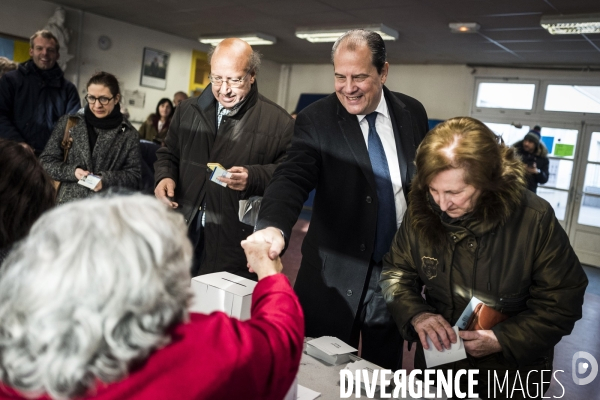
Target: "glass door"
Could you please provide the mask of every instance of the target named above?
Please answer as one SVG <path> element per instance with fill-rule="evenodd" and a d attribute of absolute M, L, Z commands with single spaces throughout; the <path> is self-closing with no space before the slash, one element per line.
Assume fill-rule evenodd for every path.
<path fill-rule="evenodd" d="M 569 224 L 569 217 L 572 213 L 570 190 L 573 185 L 573 168 L 579 130 L 575 126 L 559 127 L 550 123 L 540 123 L 542 140 L 548 151 L 549 167 L 549 178 L 548 182 L 538 187 L 537 194 L 551 204 L 559 221 L 566 231 Z M 505 143 L 510 146 L 523 139 L 524 137 L 535 124 L 515 123 L 510 124 L 502 123 L 484 122 L 488 127 L 498 135 L 502 137 Z"/>
<path fill-rule="evenodd" d="M 568 232 L 573 246 L 581 262 L 593 266 L 600 267 L 600 125 L 586 125 L 583 131 L 582 142 L 582 150 L 579 154 L 577 165 L 577 175 L 575 190 L 573 216 L 570 228 Z"/>

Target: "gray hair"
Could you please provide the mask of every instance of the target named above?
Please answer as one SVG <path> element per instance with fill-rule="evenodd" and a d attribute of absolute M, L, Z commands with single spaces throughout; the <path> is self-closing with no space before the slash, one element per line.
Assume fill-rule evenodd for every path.
<path fill-rule="evenodd" d="M 331 62 L 334 63 L 334 55 L 340 44 L 344 43 L 349 50 L 355 51 L 358 46 L 363 44 L 367 45 L 372 54 L 372 63 L 375 67 L 378 73 L 380 75 L 387 59 L 385 44 L 381 36 L 377 33 L 372 31 L 361 29 L 354 29 L 348 31 L 338 38 L 332 47 L 331 56 Z"/>
<path fill-rule="evenodd" d="M 34 44 L 34 40 L 39 36 L 40 36 L 48 40 L 54 40 L 57 53 L 60 49 L 60 45 L 58 41 L 58 40 L 53 33 L 48 30 L 43 29 L 45 30 L 40 30 L 34 33 L 30 38 L 30 48 L 32 48 L 33 50 Z"/>
<path fill-rule="evenodd" d="M 261 53 L 255 50 L 253 50 L 251 55 L 248 60 L 247 64 L 247 68 L 246 72 L 256 76 L 260 68 L 261 64 Z M 212 46 L 207 56 L 208 64 L 210 65 L 212 57 L 217 46 Z"/>
<path fill-rule="evenodd" d="M 34 225 L 28 237 L 12 251 L 0 271 L 0 381 L 34 398 L 45 392 L 54 398 L 80 396 L 92 389 L 97 381 L 109 383 L 122 380 L 134 362 L 145 360 L 153 350 L 163 347 L 170 342 L 169 329 L 187 319 L 187 306 L 191 295 L 189 290 L 192 247 L 188 239 L 182 216 L 150 196 L 139 195 L 91 198 L 57 207 L 40 218 Z"/>

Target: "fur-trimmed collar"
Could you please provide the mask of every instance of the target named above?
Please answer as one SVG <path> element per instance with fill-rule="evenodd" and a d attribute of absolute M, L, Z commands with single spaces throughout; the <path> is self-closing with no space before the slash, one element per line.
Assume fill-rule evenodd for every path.
<path fill-rule="evenodd" d="M 536 149 L 534 153 L 532 154 L 535 156 L 547 157 L 548 153 L 548 151 L 544 143 L 540 141 L 538 145 L 536 145 Z M 514 143 L 513 147 L 515 147 L 520 154 L 528 153 L 524 150 L 523 145 L 523 140 L 522 140 L 515 143 Z"/>
<path fill-rule="evenodd" d="M 504 223 L 522 202 L 525 185 L 524 181 L 515 172 L 507 172 L 500 179 L 497 190 L 481 193 L 473 212 L 458 224 L 471 230 L 475 235 L 479 236 Z M 428 190 L 418 190 L 415 184 L 410 192 L 408 212 L 409 212 L 411 228 L 420 241 L 423 241 L 426 246 L 437 248 L 444 247 L 448 241 L 448 224 L 442 221 L 443 213 L 431 197 Z"/>

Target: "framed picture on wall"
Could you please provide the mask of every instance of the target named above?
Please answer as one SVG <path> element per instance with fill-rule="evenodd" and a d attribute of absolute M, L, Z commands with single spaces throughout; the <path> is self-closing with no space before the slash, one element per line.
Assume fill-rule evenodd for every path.
<path fill-rule="evenodd" d="M 166 90 L 166 78 L 170 55 L 170 53 L 145 47 L 144 49 L 142 67 L 140 85 L 157 89 Z"/>

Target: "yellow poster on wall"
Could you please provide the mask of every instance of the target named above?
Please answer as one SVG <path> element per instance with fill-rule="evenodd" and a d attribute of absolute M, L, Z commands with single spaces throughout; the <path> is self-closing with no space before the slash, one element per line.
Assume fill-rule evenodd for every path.
<path fill-rule="evenodd" d="M 30 47 L 28 42 L 20 41 L 15 41 L 14 46 L 14 58 L 13 60 L 20 63 L 27 61 L 30 57 L 29 52 Z"/>
<path fill-rule="evenodd" d="M 29 52 L 29 43 L 27 39 L 23 39 L 11 36 L 8 36 L 4 34 L 0 34 L 0 56 L 5 57 L 16 62 L 22 63 L 30 59 Z"/>
<path fill-rule="evenodd" d="M 209 82 L 210 67 L 208 63 L 208 57 L 207 53 L 195 50 L 192 50 L 192 62 L 190 76 L 189 92 L 192 97 L 200 95 Z"/>

